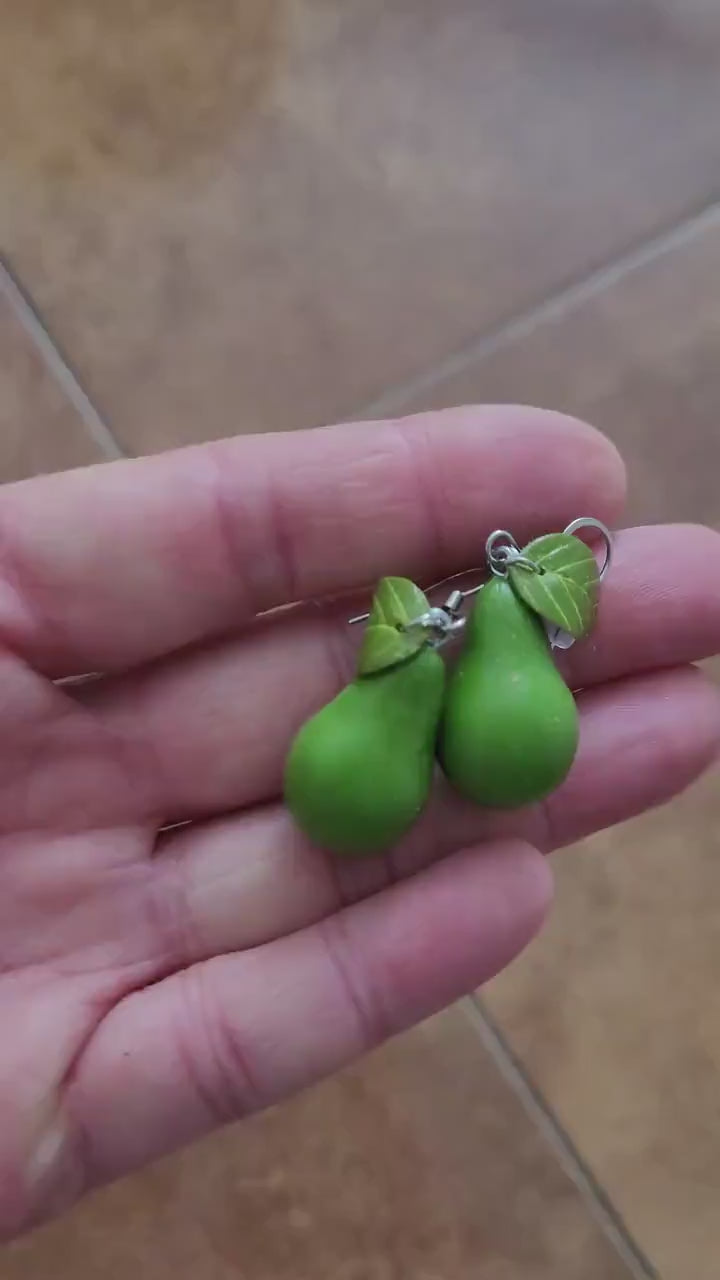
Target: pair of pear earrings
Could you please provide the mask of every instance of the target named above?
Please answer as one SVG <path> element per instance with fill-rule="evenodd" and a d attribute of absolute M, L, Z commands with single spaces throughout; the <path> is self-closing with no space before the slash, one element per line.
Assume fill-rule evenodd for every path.
<path fill-rule="evenodd" d="M 292 743 L 285 769 L 285 800 L 297 824 L 314 843 L 329 851 L 356 857 L 389 850 L 420 816 L 431 790 L 436 755 L 447 779 L 459 793 L 483 807 L 513 809 L 537 802 L 557 788 L 569 771 L 577 751 L 579 724 L 575 700 L 553 661 L 552 649 L 567 647 L 590 632 L 597 616 L 600 584 L 609 567 L 613 548 L 611 532 L 598 520 L 580 517 L 560 533 L 543 534 L 521 549 L 508 531 L 497 530 L 486 540 L 487 581 L 468 590 L 453 589 L 442 606 L 433 606 L 424 592 L 406 577 L 384 577 L 377 586 L 370 612 L 350 622 L 367 622 L 354 681 L 303 726 Z M 461 632 L 465 638 L 461 654 L 449 676 L 438 650 Z M 590 548 L 576 535 L 584 529 L 601 534 L 605 560 L 599 567 Z M 463 611 L 470 598 L 474 600 L 467 618 Z"/>

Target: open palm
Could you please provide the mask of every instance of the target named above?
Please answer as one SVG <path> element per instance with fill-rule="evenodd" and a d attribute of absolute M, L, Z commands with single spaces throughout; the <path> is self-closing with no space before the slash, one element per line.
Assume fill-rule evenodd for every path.
<path fill-rule="evenodd" d="M 278 802 L 283 761 L 292 732 L 352 674 L 354 643 L 335 598 L 393 572 L 427 582 L 478 563 L 487 533 L 499 524 L 525 539 L 587 513 L 616 524 L 623 500 L 623 465 L 603 437 L 570 419 L 525 409 L 460 409 L 397 422 L 227 441 L 148 460 L 108 465 L 7 487 L 0 496 L 0 1230 L 7 1235 L 61 1208 L 87 1189 L 307 1084 L 490 977 L 519 951 L 540 924 L 551 893 L 545 851 L 660 802 L 689 783 L 715 756 L 720 728 L 719 696 L 690 664 L 720 648 L 720 595 L 705 588 L 720 579 L 720 536 L 698 527 L 644 528 L 621 533 L 596 634 L 566 657 L 567 677 L 580 692 L 581 747 L 571 778 L 545 806 L 511 816 L 482 813 L 440 789 L 417 829 L 389 858 L 341 864 L 307 845 Z M 100 673 L 87 682 L 63 682 L 85 672 Z"/>

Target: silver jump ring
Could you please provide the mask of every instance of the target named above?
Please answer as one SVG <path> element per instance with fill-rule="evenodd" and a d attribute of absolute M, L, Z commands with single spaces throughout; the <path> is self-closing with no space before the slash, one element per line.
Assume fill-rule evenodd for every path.
<path fill-rule="evenodd" d="M 506 577 L 509 567 L 519 567 L 533 573 L 539 573 L 543 571 L 533 560 L 523 555 L 514 537 L 507 530 L 497 530 L 488 537 L 485 548 L 488 565 L 493 575 L 502 578 Z M 496 546 L 502 539 L 502 545 Z"/>
<path fill-rule="evenodd" d="M 524 556 L 520 551 L 516 552 L 509 547 L 507 555 L 504 559 L 507 567 L 519 567 L 536 574 L 545 572 L 537 563 L 528 557 Z"/>
<path fill-rule="evenodd" d="M 573 521 L 565 528 L 564 533 L 571 536 L 583 529 L 592 529 L 600 534 L 604 544 L 605 556 L 602 564 L 599 569 L 599 581 L 602 582 L 610 567 L 613 555 L 614 545 L 613 535 L 605 524 L 598 519 L 587 517 L 582 517 Z"/>
<path fill-rule="evenodd" d="M 498 529 L 489 535 L 485 545 L 486 560 L 491 572 L 494 576 L 503 578 L 507 576 L 508 553 L 512 551 L 519 553 L 520 549 L 512 534 L 508 530 Z M 502 539 L 502 546 L 496 546 Z"/>

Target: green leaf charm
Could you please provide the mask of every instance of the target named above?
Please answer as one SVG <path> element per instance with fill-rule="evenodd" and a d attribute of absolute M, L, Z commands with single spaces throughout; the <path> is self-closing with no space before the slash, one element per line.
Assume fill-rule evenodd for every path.
<path fill-rule="evenodd" d="M 522 555 L 537 565 L 541 572 L 535 572 L 518 564 L 508 566 L 508 576 L 514 590 L 524 603 L 542 617 L 578 639 L 587 634 L 593 626 L 597 610 L 599 590 L 599 571 L 594 557 L 589 547 L 575 536 L 561 533 L 542 535 L 523 548 Z"/>
<path fill-rule="evenodd" d="M 405 661 L 423 649 L 427 643 L 427 634 L 421 627 L 411 627 L 411 623 L 427 612 L 430 606 L 426 596 L 412 581 L 399 577 L 385 577 L 379 582 L 373 601 L 358 661 L 358 675 L 367 676 L 381 671 Z"/>

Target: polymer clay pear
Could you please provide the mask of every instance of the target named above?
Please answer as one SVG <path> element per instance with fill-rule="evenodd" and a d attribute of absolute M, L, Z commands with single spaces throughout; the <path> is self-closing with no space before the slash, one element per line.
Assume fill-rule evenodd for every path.
<path fill-rule="evenodd" d="M 392 847 L 415 822 L 425 806 L 432 783 L 436 738 L 445 684 L 445 667 L 416 620 L 430 608 L 426 598 L 410 580 L 389 577 L 380 583 L 373 603 L 355 680 L 301 728 L 290 749 L 285 771 L 285 800 L 298 826 L 315 844 L 335 853 L 358 856 L 377 853 Z"/>
<path fill-rule="evenodd" d="M 540 536 L 521 551 L 511 542 L 494 561 L 490 552 L 489 563 L 494 575 L 478 594 L 466 628 L 463 650 L 449 683 L 439 741 L 439 755 L 445 774 L 459 792 L 482 806 L 515 809 L 542 800 L 563 782 L 573 763 L 578 744 L 579 720 L 575 700 L 554 663 L 547 627 L 571 640 L 584 636 L 594 626 L 600 577 L 593 555 L 585 544 L 567 532 Z M 577 521 L 577 527 L 598 522 Z"/>
<path fill-rule="evenodd" d="M 479 592 L 467 624 L 463 651 L 449 683 L 440 738 L 440 759 L 444 772 L 459 792 L 479 804 L 487 807 L 516 808 L 539 800 L 560 785 L 574 760 L 578 740 L 578 717 L 575 700 L 553 662 L 544 624 L 518 597 L 508 582 L 497 577 Z"/>

